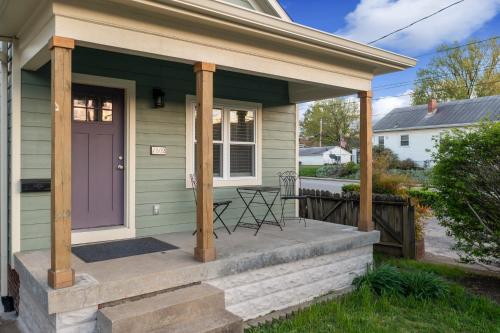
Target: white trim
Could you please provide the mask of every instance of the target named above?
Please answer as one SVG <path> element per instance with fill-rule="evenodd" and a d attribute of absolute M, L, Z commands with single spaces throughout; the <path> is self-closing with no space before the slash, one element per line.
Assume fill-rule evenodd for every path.
<path fill-rule="evenodd" d="M 21 194 L 20 190 L 21 168 L 21 79 L 20 56 L 18 48 L 18 40 L 12 41 L 12 57 L 11 90 L 11 145 L 10 176 L 11 180 L 10 187 L 10 210 L 11 214 L 10 227 L 11 244 L 10 263 L 11 267 L 14 267 L 14 254 L 21 251 Z"/>
<path fill-rule="evenodd" d="M 0 150 L 0 296 L 7 296 L 8 292 L 7 276 L 8 262 L 8 175 L 8 131 L 7 100 L 8 96 L 7 92 L 8 88 L 7 67 L 7 42 L 0 42 L 0 53 L 1 57 L 0 72 L 1 77 L 0 80 Z"/>
<path fill-rule="evenodd" d="M 262 185 L 262 104 L 250 102 L 222 99 L 214 99 L 214 108 L 219 108 L 226 109 L 231 108 L 246 109 L 256 112 L 255 131 L 256 136 L 255 147 L 256 161 L 254 177 L 228 177 L 229 173 L 229 163 L 224 162 L 224 171 L 223 169 L 224 178 L 214 178 L 214 187 L 250 186 L 255 185 Z M 194 107 L 196 104 L 196 96 L 190 95 L 186 95 L 186 188 L 192 188 L 190 177 L 191 174 L 194 174 Z M 228 117 L 223 116 L 223 128 L 228 127 L 229 121 Z M 229 149 L 225 149 L 224 157 L 224 161 L 229 161 Z M 224 130 L 225 135 L 224 142 L 229 146 L 229 139 L 227 135 L 228 131 Z"/>
<path fill-rule="evenodd" d="M 295 120 L 296 124 L 295 139 L 295 168 L 297 177 L 299 177 L 299 180 L 296 185 L 296 193 L 299 194 L 300 186 L 301 182 L 299 174 L 300 173 L 299 158 L 300 160 L 299 153 L 299 148 L 300 142 L 299 144 L 300 122 L 300 112 L 299 105 L 295 103 Z M 294 200 L 295 202 L 295 208 L 296 216 L 299 217 L 299 200 Z"/>
<path fill-rule="evenodd" d="M 124 109 L 125 119 L 125 175 L 124 200 L 125 204 L 124 221 L 124 226 L 107 228 L 101 228 L 73 231 L 72 234 L 72 244 L 77 244 L 130 238 L 134 238 L 136 234 L 135 221 L 135 194 L 136 152 L 136 81 L 118 79 L 114 78 L 73 73 L 72 81 L 75 83 L 114 88 L 125 89 L 125 105 Z"/>

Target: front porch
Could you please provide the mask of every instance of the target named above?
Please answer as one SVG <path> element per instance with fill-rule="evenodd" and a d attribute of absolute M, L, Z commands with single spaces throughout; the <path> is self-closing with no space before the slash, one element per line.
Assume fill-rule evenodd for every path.
<path fill-rule="evenodd" d="M 359 232 L 356 228 L 310 220 L 306 228 L 295 221 L 289 221 L 282 232 L 277 227 L 265 226 L 256 237 L 253 230 L 240 228 L 230 236 L 221 230 L 216 243 L 218 260 L 201 264 L 193 258 L 192 249 L 195 240 L 189 232 L 158 235 L 157 239 L 176 245 L 180 249 L 87 264 L 73 255 L 72 260 L 76 275 L 76 282 L 74 286 L 62 289 L 52 289 L 47 282 L 47 268 L 50 264 L 50 251 L 33 251 L 16 254 L 16 268 L 22 281 L 21 288 L 20 321 L 30 331 L 30 325 L 34 325 L 32 331 L 43 328 L 48 332 L 70 327 L 81 332 L 92 332 L 95 328 L 98 310 L 120 300 L 146 298 L 178 288 L 188 287 L 198 283 L 206 283 L 225 291 L 225 303 L 226 309 L 246 320 L 308 301 L 320 295 L 349 288 L 353 279 L 366 271 L 372 262 L 372 245 L 379 240 L 379 232 Z"/>

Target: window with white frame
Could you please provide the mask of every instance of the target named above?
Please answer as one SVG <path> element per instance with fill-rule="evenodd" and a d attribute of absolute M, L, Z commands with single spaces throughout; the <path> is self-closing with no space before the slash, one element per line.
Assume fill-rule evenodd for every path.
<path fill-rule="evenodd" d="M 378 146 L 382 148 L 384 148 L 385 139 L 384 136 L 378 136 Z"/>
<path fill-rule="evenodd" d="M 214 186 L 257 185 L 261 184 L 260 125 L 260 115 L 261 109 L 260 104 L 235 101 L 215 99 L 212 116 L 213 140 L 213 164 Z M 189 174 L 195 174 L 196 168 L 196 98 L 188 95 L 187 99 L 186 144 L 186 185 L 190 187 Z"/>
<path fill-rule="evenodd" d="M 409 146 L 409 135 L 401 135 L 400 140 L 400 145 L 403 146 Z"/>

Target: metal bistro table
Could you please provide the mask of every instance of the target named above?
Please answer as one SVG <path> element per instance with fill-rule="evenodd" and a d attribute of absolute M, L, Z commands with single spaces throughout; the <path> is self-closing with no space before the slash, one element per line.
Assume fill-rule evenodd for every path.
<path fill-rule="evenodd" d="M 282 230 L 283 230 L 281 225 L 272 210 L 272 208 L 280 192 L 280 187 L 262 186 L 250 186 L 248 187 L 240 187 L 236 189 L 246 207 L 241 216 L 238 222 L 234 228 L 233 232 L 239 227 L 254 229 L 256 229 L 255 236 L 256 236 L 263 224 L 278 226 Z M 262 219 L 257 218 L 253 210 L 258 205 L 264 206 L 267 208 Z M 255 223 L 247 222 L 242 222 L 243 219 L 247 211 L 249 211 Z"/>

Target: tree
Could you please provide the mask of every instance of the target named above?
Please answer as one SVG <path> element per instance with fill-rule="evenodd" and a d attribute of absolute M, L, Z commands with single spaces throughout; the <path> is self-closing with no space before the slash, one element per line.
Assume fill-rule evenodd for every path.
<path fill-rule="evenodd" d="M 500 54 L 500 46 L 497 42 L 497 38 L 487 42 L 474 43 L 472 40 L 466 47 L 459 47 L 457 43 L 450 45 L 444 44 L 437 49 L 438 55 L 431 59 L 427 67 L 418 71 L 412 99 L 413 105 L 427 104 L 430 98 L 434 98 L 440 101 L 467 99 L 484 96 L 496 95 L 500 94 L 500 75 L 498 65 Z"/>
<path fill-rule="evenodd" d="M 323 146 L 330 145 L 339 145 L 342 138 L 346 139 L 347 146 L 351 147 L 356 146 L 356 143 L 359 142 L 357 126 L 354 126 L 359 118 L 359 105 L 350 101 L 343 99 L 330 99 L 316 102 L 306 111 L 302 125 L 303 134 L 310 144 L 319 145 L 320 141 L 320 127 L 322 127 L 321 141 Z"/>
<path fill-rule="evenodd" d="M 443 136 L 437 145 L 437 149 L 433 156 L 436 163 L 434 167 L 432 180 L 433 184 L 439 191 L 439 198 L 433 208 L 442 225 L 446 227 L 457 241 L 456 248 L 464 253 L 462 257 L 465 261 L 499 262 L 500 258 L 500 122 L 484 122 L 476 128 L 461 130 L 456 129 Z"/>

